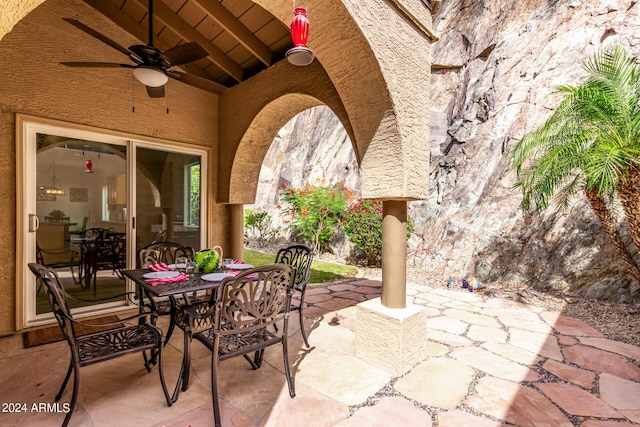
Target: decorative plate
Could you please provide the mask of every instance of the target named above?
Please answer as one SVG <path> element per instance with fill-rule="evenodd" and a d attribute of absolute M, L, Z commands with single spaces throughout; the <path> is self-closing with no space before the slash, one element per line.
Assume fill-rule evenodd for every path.
<path fill-rule="evenodd" d="M 233 277 L 233 275 L 232 274 L 224 273 L 208 273 L 210 274 L 205 274 L 201 276 L 201 279 L 207 281 L 220 281 L 227 277 Z"/>
<path fill-rule="evenodd" d="M 234 264 L 223 264 L 224 268 L 232 270 L 244 270 L 253 268 L 254 266 L 250 264 L 244 264 L 236 263 Z"/>
<path fill-rule="evenodd" d="M 156 279 L 169 278 L 174 277 L 179 275 L 180 273 L 176 271 L 159 271 L 157 272 L 151 272 L 143 274 L 143 277 L 147 279 Z"/>

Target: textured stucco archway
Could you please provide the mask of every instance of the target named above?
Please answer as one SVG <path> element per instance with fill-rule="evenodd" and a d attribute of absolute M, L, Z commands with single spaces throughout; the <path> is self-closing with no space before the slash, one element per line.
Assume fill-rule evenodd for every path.
<path fill-rule="evenodd" d="M 270 69 L 271 75 L 264 73 L 239 85 L 221 98 L 219 201 L 231 203 L 231 245 L 233 254 L 240 253 L 241 204 L 254 202 L 260 166 L 268 147 L 279 128 L 286 120 L 325 97 L 337 100 L 338 109 L 326 102 L 336 113 L 349 133 L 360 166 L 363 198 L 385 199 L 384 223 L 394 225 L 383 227 L 383 284 L 382 303 L 389 308 L 404 308 L 406 304 L 406 200 L 427 199 L 429 170 L 429 84 L 432 35 L 430 31 L 431 19 L 424 5 L 410 0 L 379 0 L 364 2 L 356 0 L 316 0 L 309 12 L 312 28 L 308 45 L 316 54 L 316 63 L 307 69 L 295 69 L 284 63 Z M 255 0 L 259 4 L 286 24 L 290 19 L 290 4 L 288 0 Z M 317 83 L 325 74 L 331 84 Z M 241 110 L 244 114 L 241 124 L 237 119 Z"/>
<path fill-rule="evenodd" d="M 427 198 L 428 190 L 429 160 L 429 84 L 432 38 L 423 30 L 431 28 L 431 18 L 428 10 L 421 2 L 412 0 L 395 1 L 387 0 L 314 0 L 308 10 L 311 26 L 308 46 L 312 49 L 331 81 L 345 109 L 354 137 L 353 141 L 361 168 L 363 197 L 406 200 Z M 291 19 L 291 0 L 254 0 L 260 5 L 288 25 Z"/>

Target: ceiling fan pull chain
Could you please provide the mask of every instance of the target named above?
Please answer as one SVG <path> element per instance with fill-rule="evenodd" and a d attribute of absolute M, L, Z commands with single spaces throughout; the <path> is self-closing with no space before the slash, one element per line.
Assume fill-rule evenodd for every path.
<path fill-rule="evenodd" d="M 131 77 L 132 79 L 132 113 L 135 113 L 135 78 L 132 73 Z"/>

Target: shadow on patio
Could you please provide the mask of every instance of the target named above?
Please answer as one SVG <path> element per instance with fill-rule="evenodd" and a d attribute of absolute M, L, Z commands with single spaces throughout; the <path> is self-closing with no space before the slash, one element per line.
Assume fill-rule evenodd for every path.
<path fill-rule="evenodd" d="M 426 344 L 429 357 L 400 378 L 355 358 L 355 303 L 380 296 L 380 279 L 349 279 L 308 286 L 307 297 L 311 349 L 304 349 L 295 315 L 291 320 L 290 359 L 296 383 L 296 399 L 289 398 L 279 347 L 268 348 L 263 366 L 254 372 L 241 357 L 222 362 L 219 381 L 223 424 L 238 426 L 436 426 L 461 426 L 536 425 L 600 427 L 640 424 L 640 348 L 602 338 L 600 333 L 579 320 L 510 301 L 456 289 L 439 289 L 408 283 L 408 292 L 414 303 L 424 306 L 429 317 Z M 139 354 L 82 369 L 78 405 L 70 426 L 213 426 L 210 390 L 210 354 L 199 343 L 194 343 L 192 383 L 171 408 L 167 407 L 155 370 L 147 375 Z M 60 342 L 23 350 L 20 335 L 0 338 L 0 378 L 2 382 L 0 426 L 59 426 L 65 414 L 33 410 L 33 403 L 51 403 L 66 370 L 69 355 L 66 343 Z M 169 383 L 176 379 L 182 353 L 182 335 L 178 329 L 166 348 L 164 363 Z M 26 411 L 10 413 L 8 403 L 26 404 Z M 69 390 L 61 401 L 69 398 Z"/>

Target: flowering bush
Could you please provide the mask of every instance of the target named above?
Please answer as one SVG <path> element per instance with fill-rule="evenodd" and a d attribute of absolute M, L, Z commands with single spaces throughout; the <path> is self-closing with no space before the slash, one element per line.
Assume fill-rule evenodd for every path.
<path fill-rule="evenodd" d="M 323 186 L 315 186 L 308 183 L 304 189 L 287 188 L 283 184 L 284 193 L 282 197 L 288 206 L 284 212 L 290 214 L 293 220 L 292 228 L 295 233 L 311 246 L 315 253 L 320 253 L 335 234 L 345 211 L 351 190 L 344 190 L 342 183 L 335 187 Z"/>
<path fill-rule="evenodd" d="M 378 265 L 381 259 L 382 245 L 382 234 L 383 202 L 376 200 L 368 200 L 358 199 L 357 201 L 349 205 L 345 216 L 343 220 L 343 226 L 345 234 L 355 246 L 363 253 L 368 265 L 372 266 Z M 413 223 L 410 217 L 407 217 L 407 236 L 408 238 L 413 228 Z"/>

